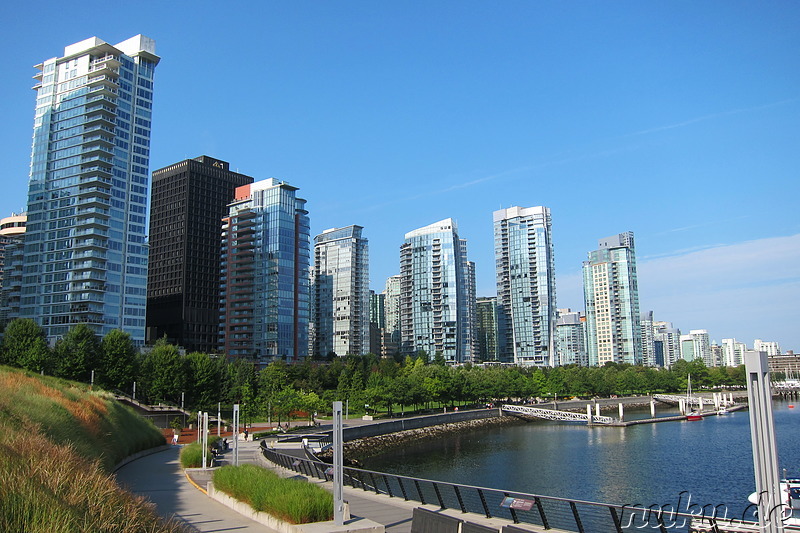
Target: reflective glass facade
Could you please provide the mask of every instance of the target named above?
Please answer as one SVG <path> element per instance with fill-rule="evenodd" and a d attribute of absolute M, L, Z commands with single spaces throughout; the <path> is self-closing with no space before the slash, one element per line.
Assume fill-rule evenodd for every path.
<path fill-rule="evenodd" d="M 638 287 L 633 232 L 626 232 L 599 241 L 599 249 L 589 253 L 589 260 L 583 263 L 583 277 L 587 327 L 587 341 L 590 365 L 602 365 L 608 362 L 636 364 L 642 364 L 642 343 L 638 294 Z"/>
<path fill-rule="evenodd" d="M 368 241 L 362 235 L 363 227 L 353 225 L 345 228 L 328 230 L 315 237 L 315 257 L 312 281 L 313 285 L 313 310 L 314 333 L 313 352 L 315 356 L 325 357 L 332 352 L 341 357 L 348 354 L 361 355 L 368 353 L 370 348 L 369 324 L 370 304 L 368 251 Z"/>
<path fill-rule="evenodd" d="M 236 188 L 236 200 L 229 205 L 229 216 L 223 220 L 222 240 L 220 320 L 221 350 L 229 356 L 254 358 L 266 363 L 276 359 L 297 360 L 308 356 L 310 240 L 309 216 L 305 208 L 306 201 L 296 196 L 297 188 L 271 178 Z"/>
<path fill-rule="evenodd" d="M 64 335 L 75 323 L 87 323 L 100 335 L 119 327 L 130 333 L 136 343 L 144 342 L 148 253 L 145 241 L 148 192 L 149 154 L 154 69 L 159 61 L 153 40 L 140 35 L 113 46 L 95 37 L 66 47 L 63 57 L 43 61 L 35 78 L 37 95 L 28 197 L 28 221 L 19 315 L 39 321 L 50 339 Z"/>
<path fill-rule="evenodd" d="M 500 306 L 499 329 L 499 349 L 501 360 L 527 366 L 558 366 L 555 345 L 555 328 L 557 316 L 551 215 L 549 208 L 539 206 L 529 208 L 513 207 L 496 211 L 493 213 L 498 306 Z"/>
<path fill-rule="evenodd" d="M 472 330 L 473 315 L 470 311 L 470 288 L 474 286 L 474 273 L 467 260 L 466 241 L 459 238 L 455 222 L 451 219 L 446 219 L 406 234 L 401 250 L 400 323 L 401 337 L 401 352 L 412 355 L 423 349 L 431 359 L 440 354 L 448 363 L 460 363 L 472 360 L 473 339 Z"/>

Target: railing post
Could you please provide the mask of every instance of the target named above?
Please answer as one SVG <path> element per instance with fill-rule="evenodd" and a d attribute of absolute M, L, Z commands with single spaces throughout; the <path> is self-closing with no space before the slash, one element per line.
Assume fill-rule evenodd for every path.
<path fill-rule="evenodd" d="M 486 518 L 492 518 L 491 514 L 484 495 L 482 490 L 478 488 L 478 494 L 483 507 Z"/>
<path fill-rule="evenodd" d="M 446 509 L 446 507 L 443 501 L 438 485 L 438 483 L 434 482 L 433 485 L 434 490 L 440 505 L 441 509 Z"/>
<path fill-rule="evenodd" d="M 392 491 L 390 485 L 386 475 L 382 474 L 381 476 L 386 487 L 387 494 L 391 497 L 393 497 Z"/>
<path fill-rule="evenodd" d="M 406 492 L 402 479 L 403 478 L 397 477 L 398 482 L 405 501 L 408 501 L 409 499 Z"/>
<path fill-rule="evenodd" d="M 414 479 L 414 481 L 419 497 L 420 502 L 425 506 L 426 502 L 423 494 L 420 487 L 419 483 L 417 479 Z"/>
<path fill-rule="evenodd" d="M 538 496 L 534 499 L 541 518 L 543 525 L 544 529 L 550 529 L 550 528 L 541 500 Z"/>
<path fill-rule="evenodd" d="M 463 513 L 466 513 L 467 511 L 465 506 L 459 489 L 457 485 L 453 484 L 455 485 L 452 485 L 458 501 L 460 508 Z"/>
<path fill-rule="evenodd" d="M 518 518 L 515 510 L 511 507 L 509 507 L 509 511 L 513 520 L 515 524 L 519 523 L 519 519 Z M 507 493 L 505 492 L 503 493 L 504 497 L 509 497 L 511 496 Z"/>
<path fill-rule="evenodd" d="M 615 508 L 613 507 L 608 507 L 612 516 L 612 519 L 614 523 L 615 529 L 617 533 L 623 533 L 621 526 L 621 522 L 619 516 L 618 516 Z"/>
<path fill-rule="evenodd" d="M 573 501 L 569 501 L 570 505 L 578 530 L 578 533 L 585 533 L 582 524 L 577 508 L 577 507 Z"/>

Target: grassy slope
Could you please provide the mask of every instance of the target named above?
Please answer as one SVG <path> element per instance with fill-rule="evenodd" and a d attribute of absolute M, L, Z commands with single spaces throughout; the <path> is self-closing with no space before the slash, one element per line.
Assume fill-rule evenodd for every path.
<path fill-rule="evenodd" d="M 84 385 L 36 375 L 0 366 L 0 495 L 0 531 L 51 532 L 178 532 L 182 529 L 174 523 L 163 523 L 148 504 L 117 486 L 109 471 L 121 458 L 165 442 L 159 430 L 103 393 L 93 393 Z"/>

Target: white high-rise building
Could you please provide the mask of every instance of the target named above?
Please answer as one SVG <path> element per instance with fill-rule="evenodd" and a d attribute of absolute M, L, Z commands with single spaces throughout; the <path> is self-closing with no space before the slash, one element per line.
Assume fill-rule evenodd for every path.
<path fill-rule="evenodd" d="M 62 57 L 51 58 L 39 64 L 34 88 L 37 92 L 28 197 L 28 215 L 20 316 L 40 322 L 50 340 L 62 336 L 76 323 L 86 323 L 100 335 L 119 327 L 129 332 L 136 343 L 144 342 L 148 253 L 145 241 L 149 176 L 149 162 L 154 70 L 159 61 L 153 39 L 138 35 L 114 46 L 95 37 L 67 46 Z"/>
<path fill-rule="evenodd" d="M 474 314 L 470 308 L 470 287 L 475 285 L 470 278 L 472 270 L 468 264 L 465 240 L 459 238 L 456 223 L 451 219 L 446 219 L 405 234 L 405 243 L 401 247 L 401 283 L 400 300 L 401 352 L 412 356 L 422 349 L 431 359 L 440 355 L 449 363 L 459 363 L 472 361 L 473 333 L 471 329 Z"/>
<path fill-rule="evenodd" d="M 625 232 L 599 241 L 597 250 L 589 253 L 589 260 L 583 263 L 583 276 L 587 326 L 587 339 L 590 365 L 602 365 L 608 362 L 642 364 L 642 345 L 638 293 L 638 286 L 633 232 Z"/>
<path fill-rule="evenodd" d="M 324 357 L 332 352 L 341 357 L 348 354 L 361 355 L 369 353 L 369 289 L 368 240 L 362 236 L 363 227 L 352 225 L 347 227 L 330 229 L 315 237 L 313 276 L 312 281 L 314 336 L 314 355 Z"/>
<path fill-rule="evenodd" d="M 499 352 L 502 360 L 528 366 L 557 366 L 556 333 L 557 312 L 551 214 L 549 208 L 540 206 L 527 208 L 513 207 L 493 212 L 497 288 L 499 344 Z"/>
<path fill-rule="evenodd" d="M 684 360 L 688 361 L 692 361 L 699 358 L 703 360 L 704 364 L 708 367 L 714 366 L 713 355 L 711 349 L 710 338 L 707 330 L 690 330 L 689 334 L 685 335 L 681 335 L 680 339 L 681 347 L 681 355 Z"/>
<path fill-rule="evenodd" d="M 681 358 L 681 350 L 680 341 L 681 333 L 679 329 L 673 327 L 673 323 L 662 321 L 653 321 L 653 337 L 654 351 L 657 364 L 668 367 Z"/>
<path fill-rule="evenodd" d="M 744 354 L 747 350 L 745 343 L 738 342 L 734 339 L 722 339 L 723 360 L 722 362 L 723 366 L 735 367 L 744 363 Z"/>
<path fill-rule="evenodd" d="M 781 349 L 778 343 L 773 341 L 763 341 L 760 339 L 754 339 L 754 351 L 761 351 L 766 352 L 768 356 L 776 356 L 781 354 Z"/>

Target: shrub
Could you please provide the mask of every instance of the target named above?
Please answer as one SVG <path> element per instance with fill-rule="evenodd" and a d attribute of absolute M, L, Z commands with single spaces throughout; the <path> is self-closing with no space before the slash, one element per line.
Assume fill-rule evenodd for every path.
<path fill-rule="evenodd" d="M 255 510 L 267 513 L 287 522 L 298 524 L 331 520 L 333 516 L 333 495 L 321 487 L 302 480 L 282 478 L 273 472 L 254 465 L 242 465 L 240 466 L 225 466 L 216 471 L 213 478 L 215 488 L 239 500 L 247 503 Z"/>
<path fill-rule="evenodd" d="M 199 442 L 195 442 L 186 445 L 181 449 L 180 456 L 180 463 L 183 468 L 198 468 L 202 466 L 202 448 Z"/>

